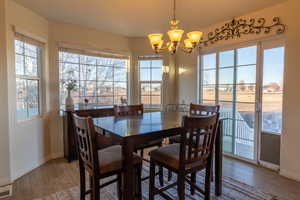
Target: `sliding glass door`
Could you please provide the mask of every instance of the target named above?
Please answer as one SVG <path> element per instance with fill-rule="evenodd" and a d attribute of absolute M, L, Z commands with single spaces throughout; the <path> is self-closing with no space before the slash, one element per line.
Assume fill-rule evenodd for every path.
<path fill-rule="evenodd" d="M 219 103 L 221 107 L 221 117 L 226 118 L 224 125 L 224 152 L 240 156 L 251 160 L 255 159 L 255 122 L 256 118 L 255 114 L 256 84 L 256 64 L 257 46 L 250 46 L 250 47 L 228 50 L 202 56 L 202 93 L 202 103 L 207 104 Z"/>
<path fill-rule="evenodd" d="M 282 80 L 277 77 L 284 75 L 281 67 L 277 66 L 277 71 L 270 62 L 282 62 L 282 48 L 276 49 L 263 49 L 261 43 L 257 45 L 249 46 L 238 48 L 227 49 L 223 51 L 218 51 L 208 54 L 202 54 L 200 61 L 200 102 L 204 104 L 219 104 L 221 107 L 221 117 L 226 119 L 224 123 L 224 152 L 230 154 L 249 160 L 258 161 L 258 134 L 261 130 L 266 131 L 277 132 L 281 130 Z"/>
<path fill-rule="evenodd" d="M 274 43 L 268 44 L 262 44 L 262 58 L 261 79 L 260 81 L 261 85 L 260 92 L 261 112 L 259 112 L 259 126 L 260 146 L 259 162 L 264 164 L 267 162 L 269 166 L 276 169 L 280 164 L 280 148 L 282 128 L 282 111 L 283 89 L 284 67 L 284 47 L 282 44 Z"/>

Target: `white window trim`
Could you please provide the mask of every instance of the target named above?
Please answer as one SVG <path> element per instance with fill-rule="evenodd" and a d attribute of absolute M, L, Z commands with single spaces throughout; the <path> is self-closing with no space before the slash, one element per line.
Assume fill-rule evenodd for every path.
<path fill-rule="evenodd" d="M 62 63 L 59 57 L 59 53 L 61 52 L 68 53 L 76 54 L 80 56 L 92 56 L 102 58 L 121 59 L 123 59 L 127 61 L 127 66 L 125 67 L 126 71 L 126 92 L 127 102 L 130 103 L 130 97 L 129 95 L 131 94 L 130 87 L 130 76 L 131 78 L 130 71 L 130 57 L 126 55 L 114 54 L 94 51 L 82 49 L 73 49 L 69 48 L 59 47 L 58 52 L 57 66 L 60 71 L 60 67 L 59 64 Z M 115 98 L 114 91 L 112 96 L 106 96 L 108 97 L 112 97 L 113 99 L 113 104 L 111 105 L 102 105 L 105 106 L 111 106 L 116 105 L 114 101 Z M 120 82 L 125 83 L 121 81 L 116 81 L 112 80 L 114 81 L 105 81 L 108 82 L 112 82 L 113 84 L 113 88 L 115 82 Z M 95 103 L 99 106 L 103 106 L 100 104 L 98 104 L 98 97 L 102 97 L 97 95 L 98 96 L 93 96 L 97 98 L 97 103 Z M 59 105 L 60 107 L 64 106 L 64 103 L 59 101 Z M 79 59 L 79 63 L 71 63 L 72 64 L 85 65 L 80 62 L 80 60 Z M 79 94 L 78 98 L 85 97 L 89 97 L 87 96 L 80 96 Z M 60 75 L 58 79 L 60 83 L 61 80 Z M 80 80 L 79 78 L 79 81 L 90 81 L 88 80 Z M 59 98 L 60 96 L 60 88 L 59 90 Z M 70 62 L 62 62 L 64 63 L 68 63 Z M 98 82 L 98 79 L 94 81 Z M 96 83 L 96 88 L 98 87 Z M 112 67 L 113 69 L 114 71 L 114 67 Z M 95 66 L 98 67 L 98 65 Z M 79 76 L 80 78 L 80 73 Z"/>
<path fill-rule="evenodd" d="M 138 81 L 138 100 L 141 105 L 141 100 L 142 96 L 149 96 L 147 95 L 141 95 L 141 85 L 144 83 L 149 84 L 154 83 L 154 84 L 156 83 L 161 85 L 161 89 L 160 99 L 161 105 L 160 103 L 160 108 L 144 108 L 145 110 L 152 111 L 159 111 L 163 109 L 163 85 L 164 81 L 163 76 L 163 64 L 162 67 L 162 80 L 160 81 L 151 81 L 153 80 L 147 81 L 141 81 L 140 78 L 140 61 L 143 61 L 161 60 L 163 63 L 164 61 L 163 57 L 155 55 L 153 56 L 139 56 L 137 60 L 137 65 L 138 71 L 137 69 L 138 75 L 137 73 Z M 149 95 L 150 97 L 150 103 L 151 101 L 151 96 L 153 95 Z M 150 107 L 152 104 L 151 102 Z M 153 68 L 148 68 L 151 69 Z"/>
<path fill-rule="evenodd" d="M 33 45 L 39 47 L 39 54 L 37 58 L 37 66 L 38 64 L 37 71 L 37 76 L 20 75 L 16 74 L 16 70 L 15 73 L 15 81 L 19 78 L 23 80 L 37 80 L 38 82 L 38 108 L 39 110 L 37 115 L 32 116 L 24 118 L 20 118 L 20 120 L 17 116 L 17 95 L 15 99 L 16 103 L 15 112 L 16 110 L 16 122 L 19 123 L 43 118 L 43 88 L 43 64 L 45 47 L 45 43 L 39 41 L 29 37 L 17 32 L 15 32 L 14 43 L 14 57 L 16 56 L 15 43 L 16 40 Z M 15 63 L 14 63 L 16 66 L 16 58 L 14 59 Z M 25 58 L 25 54 L 21 55 Z M 25 60 L 24 58 L 24 68 L 25 66 Z M 15 89 L 17 89 L 17 85 L 15 85 Z"/>

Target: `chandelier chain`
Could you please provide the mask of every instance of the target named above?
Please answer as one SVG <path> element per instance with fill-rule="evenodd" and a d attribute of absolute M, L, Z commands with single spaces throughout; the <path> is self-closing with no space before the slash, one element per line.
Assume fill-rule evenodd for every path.
<path fill-rule="evenodd" d="M 173 3 L 173 20 L 176 20 L 176 0 L 174 0 Z"/>

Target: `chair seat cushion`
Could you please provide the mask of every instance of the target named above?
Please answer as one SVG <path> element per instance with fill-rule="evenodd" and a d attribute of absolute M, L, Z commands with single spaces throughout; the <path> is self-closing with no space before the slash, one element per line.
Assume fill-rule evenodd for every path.
<path fill-rule="evenodd" d="M 152 161 L 156 161 L 163 164 L 164 165 L 168 168 L 176 169 L 177 170 L 179 169 L 180 157 L 180 145 L 179 143 L 175 143 L 173 144 L 167 145 L 151 151 L 149 154 Z M 188 163 L 185 164 L 185 169 L 188 170 L 195 167 L 202 168 L 204 168 L 207 162 L 206 163 L 207 160 L 205 159 L 201 160 L 200 158 L 199 160 L 194 162 Z M 188 156 L 188 146 L 186 146 L 186 159 Z"/>
<path fill-rule="evenodd" d="M 175 169 L 179 169 L 179 162 L 180 144 L 178 143 L 174 143 L 176 144 L 172 144 L 165 146 L 161 147 L 157 149 L 153 150 L 149 153 L 151 160 L 157 161 L 165 165 Z"/>
<path fill-rule="evenodd" d="M 122 147 L 119 145 L 114 145 L 98 151 L 99 164 L 100 168 L 100 174 L 104 174 L 112 172 L 121 170 L 122 168 L 122 160 L 123 162 L 122 155 Z M 138 164 L 142 162 L 142 158 L 135 154 L 134 154 L 133 158 L 134 164 Z"/>

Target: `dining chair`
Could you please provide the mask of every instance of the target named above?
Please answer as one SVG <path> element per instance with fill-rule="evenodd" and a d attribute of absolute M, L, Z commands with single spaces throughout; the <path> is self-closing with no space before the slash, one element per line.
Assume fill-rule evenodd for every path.
<path fill-rule="evenodd" d="M 190 107 L 189 114 L 192 116 L 205 116 L 215 114 L 219 112 L 220 108 L 220 106 L 218 105 L 212 105 L 196 104 L 192 104 L 191 102 Z M 176 143 L 180 143 L 180 135 L 178 135 L 169 138 L 169 143 L 171 144 Z M 168 173 L 168 178 L 170 181 L 172 177 L 172 173 L 170 170 Z M 193 142 L 196 143 L 196 141 Z"/>
<path fill-rule="evenodd" d="M 110 116 L 114 115 L 113 111 L 107 110 L 105 110 L 100 108 L 96 109 L 98 108 L 94 109 L 90 109 L 82 110 L 78 110 L 74 111 L 78 116 L 83 117 L 89 117 L 96 118 L 101 117 Z"/>
<path fill-rule="evenodd" d="M 150 172 L 149 195 L 149 200 L 154 200 L 154 195 L 159 195 L 166 199 L 171 199 L 171 197 L 163 192 L 177 185 L 177 189 L 179 200 L 185 200 L 185 182 L 189 183 L 191 193 L 193 196 L 196 190 L 200 192 L 205 196 L 205 200 L 210 200 L 210 180 L 212 164 L 211 160 L 212 160 L 213 147 L 214 147 L 217 129 L 219 117 L 219 113 L 207 116 L 183 116 L 183 127 L 180 134 L 180 143 L 171 144 L 157 149 L 150 152 Z M 176 173 L 177 173 L 177 181 L 165 187 L 159 189 L 155 187 L 155 169 L 156 165 L 164 167 Z M 205 179 L 204 190 L 202 189 L 194 182 L 189 174 L 193 174 L 204 169 L 205 169 Z M 197 145 L 193 145 L 195 140 Z"/>
<path fill-rule="evenodd" d="M 72 113 L 74 113 L 80 117 L 89 117 L 96 118 L 110 116 L 114 116 L 114 114 L 113 109 L 109 110 L 105 110 L 100 108 L 96 109 L 89 109 L 77 110 Z M 121 144 L 121 141 L 117 139 L 111 135 L 110 134 L 106 134 L 105 130 L 101 129 L 97 129 L 97 140 L 99 148 L 105 148 L 112 145 L 116 145 Z M 103 137 L 99 135 L 104 135 L 107 137 Z"/>
<path fill-rule="evenodd" d="M 212 105 L 196 104 L 192 104 L 191 102 L 190 107 L 190 115 L 198 115 L 202 116 L 215 114 L 215 113 L 219 112 L 220 108 L 220 106 L 218 105 Z"/>
<path fill-rule="evenodd" d="M 114 105 L 114 110 L 115 116 L 134 116 L 143 115 L 144 111 L 143 104 L 138 104 L 140 105 L 126 105 L 122 106 Z M 145 159 L 144 156 L 144 149 L 154 147 L 161 147 L 163 142 L 163 140 L 161 139 L 157 139 L 159 140 L 152 141 L 145 144 L 141 144 L 136 147 L 135 152 L 140 151 L 140 155 L 143 159 L 145 161 L 149 162 L 149 160 Z M 163 185 L 163 168 L 161 167 L 159 168 L 160 180 L 160 184 Z M 142 178 L 145 179 L 147 178 Z"/>
<path fill-rule="evenodd" d="M 118 199 L 122 200 L 122 174 L 124 170 L 123 166 L 122 151 L 122 147 L 119 145 L 115 145 L 99 150 L 98 139 L 106 137 L 107 136 L 100 135 L 100 137 L 97 137 L 93 121 L 91 117 L 80 117 L 73 113 L 74 126 L 76 134 L 76 141 L 78 149 L 79 157 L 80 186 L 80 199 L 85 200 L 85 196 L 88 194 L 91 194 L 91 200 L 100 200 L 100 189 L 113 183 L 117 182 Z M 136 194 L 137 197 L 141 198 L 141 180 L 142 160 L 139 156 L 135 154 L 134 157 L 134 164 L 136 171 L 136 178 L 135 178 L 137 187 Z M 90 190 L 86 190 L 86 181 L 85 172 L 87 172 L 90 178 Z M 114 176 L 117 175 L 117 178 L 108 181 L 100 185 L 100 180 L 109 177 Z"/>
<path fill-rule="evenodd" d="M 114 105 L 114 115 L 117 116 L 128 116 L 143 115 L 144 111 L 143 104 L 138 104 L 140 105 Z"/>

